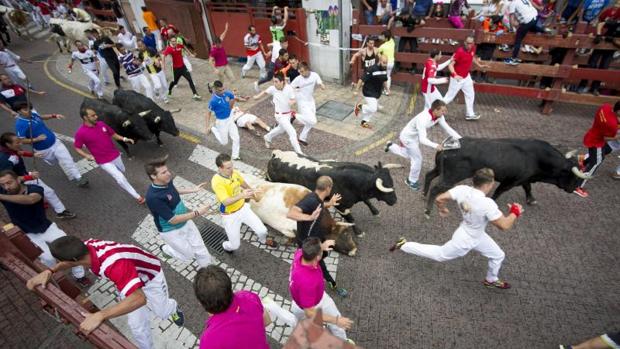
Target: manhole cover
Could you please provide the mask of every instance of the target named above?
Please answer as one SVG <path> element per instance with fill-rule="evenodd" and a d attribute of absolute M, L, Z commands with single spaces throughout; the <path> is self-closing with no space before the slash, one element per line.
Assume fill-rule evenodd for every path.
<path fill-rule="evenodd" d="M 209 250 L 215 251 L 219 254 L 224 253 L 222 242 L 227 240 L 227 235 L 222 227 L 210 221 L 203 219 L 199 227 L 200 234 Z"/>
<path fill-rule="evenodd" d="M 333 100 L 329 100 L 320 106 L 317 110 L 317 115 L 324 116 L 335 120 L 342 121 L 353 112 L 354 106 L 340 102 L 335 101 Z"/>

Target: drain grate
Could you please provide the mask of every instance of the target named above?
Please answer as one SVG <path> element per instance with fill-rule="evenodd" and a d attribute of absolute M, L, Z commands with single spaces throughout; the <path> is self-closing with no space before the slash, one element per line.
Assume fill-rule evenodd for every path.
<path fill-rule="evenodd" d="M 215 251 L 221 255 L 224 251 L 222 244 L 222 242 L 227 240 L 227 236 L 224 229 L 220 226 L 210 221 L 203 219 L 199 227 L 199 231 L 203 240 L 210 251 Z"/>
<path fill-rule="evenodd" d="M 354 106 L 344 103 L 332 100 L 329 100 L 323 104 L 317 109 L 316 114 L 336 120 L 341 121 L 350 115 L 353 111 Z"/>

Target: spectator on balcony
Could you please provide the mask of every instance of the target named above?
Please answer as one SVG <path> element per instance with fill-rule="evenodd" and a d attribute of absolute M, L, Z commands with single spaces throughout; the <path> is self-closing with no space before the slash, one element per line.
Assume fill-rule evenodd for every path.
<path fill-rule="evenodd" d="M 163 48 L 162 43 L 160 29 L 157 23 L 156 15 L 145 6 L 142 6 L 141 9 L 143 12 L 142 17 L 151 33 L 155 36 L 156 40 L 156 48 L 158 52 Z"/>
<path fill-rule="evenodd" d="M 574 24 L 578 21 L 579 16 L 578 13 L 581 6 L 583 0 L 568 0 L 565 5 L 561 12 L 561 16 L 560 21 L 561 24 L 569 23 Z"/>
<path fill-rule="evenodd" d="M 395 12 L 392 8 L 391 4 L 385 0 L 380 0 L 380 1 L 377 7 L 376 14 L 378 21 L 378 23 L 383 25 L 387 25 L 391 18 L 394 16 Z"/>
<path fill-rule="evenodd" d="M 394 66 L 395 58 L 395 42 L 393 38 L 390 30 L 383 31 L 384 41 L 378 49 L 379 54 L 386 57 L 387 61 L 387 80 L 385 86 L 384 94 L 389 96 L 391 88 L 391 74 L 393 70 Z"/>
<path fill-rule="evenodd" d="M 547 31 L 546 29 L 538 26 L 538 11 L 530 1 L 531 0 L 510 0 L 509 9 L 514 26 L 518 26 L 516 32 L 515 41 L 511 57 L 505 59 L 504 62 L 509 65 L 517 65 L 522 62 L 518 57 L 521 48 L 522 42 L 528 32 L 538 32 L 542 33 Z"/>
<path fill-rule="evenodd" d="M 468 4 L 467 0 L 453 0 L 450 7 L 448 14 L 448 19 L 454 28 L 459 29 L 464 28 L 463 20 L 465 20 L 467 16 L 462 15 L 463 7 L 470 9 L 470 5 Z"/>
<path fill-rule="evenodd" d="M 415 0 L 405 0 L 404 4 L 401 6 L 397 12 L 397 15 L 391 18 L 388 24 L 388 30 L 391 30 L 393 27 L 395 22 L 401 22 L 402 26 L 405 28 L 408 33 L 411 33 L 415 27 L 416 23 L 416 19 L 414 15 Z M 408 52 L 416 52 L 418 49 L 417 43 L 417 39 L 414 37 L 401 36 L 399 40 L 398 48 L 398 52 L 406 52 L 407 45 L 409 48 Z"/>
<path fill-rule="evenodd" d="M 364 8 L 364 14 L 366 22 L 366 24 L 370 25 L 374 25 L 376 21 L 375 20 L 375 16 L 377 11 L 378 5 L 378 0 L 361 0 L 361 4 Z"/>
<path fill-rule="evenodd" d="M 582 19 L 589 24 L 597 19 L 603 10 L 610 4 L 611 0 L 585 0 L 583 5 L 582 14 Z"/>
<path fill-rule="evenodd" d="M 601 43 L 602 41 L 611 42 L 620 38 L 620 0 L 616 0 L 614 6 L 602 12 L 598 18 L 598 23 L 596 27 L 596 36 L 593 41 L 595 46 Z M 588 64 L 588 68 L 608 69 L 613 59 L 613 55 L 616 50 L 612 49 L 594 49 L 589 59 Z M 598 97 L 599 93 L 600 81 L 593 81 L 589 91 Z M 582 80 L 579 85 L 578 93 L 583 93 L 587 92 L 588 80 Z"/>
<path fill-rule="evenodd" d="M 486 17 L 482 24 L 483 31 L 486 33 L 494 33 L 497 37 L 505 33 L 506 29 L 503 25 L 501 16 L 495 15 L 490 17 Z M 487 61 L 491 61 L 495 50 L 497 45 L 493 43 L 482 43 L 478 45 L 478 54 L 481 60 Z M 480 71 L 476 81 L 486 81 L 488 82 L 486 74 Z"/>
<path fill-rule="evenodd" d="M 424 26 L 426 20 L 430 19 L 429 18 L 431 9 L 433 4 L 433 0 L 416 0 L 415 3 L 413 13 L 414 17 L 419 19 L 420 20 L 419 24 Z"/>

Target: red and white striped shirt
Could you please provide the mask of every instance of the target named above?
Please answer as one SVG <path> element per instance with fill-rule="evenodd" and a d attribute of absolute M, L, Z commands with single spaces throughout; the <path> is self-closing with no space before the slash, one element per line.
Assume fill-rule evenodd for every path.
<path fill-rule="evenodd" d="M 131 244 L 123 244 L 111 241 L 91 239 L 84 242 L 89 251 L 91 260 L 91 271 L 97 276 L 108 279 L 114 282 L 121 295 L 124 297 L 131 295 L 134 291 L 142 287 L 156 276 L 161 270 L 161 265 L 159 259 L 155 256 Z"/>

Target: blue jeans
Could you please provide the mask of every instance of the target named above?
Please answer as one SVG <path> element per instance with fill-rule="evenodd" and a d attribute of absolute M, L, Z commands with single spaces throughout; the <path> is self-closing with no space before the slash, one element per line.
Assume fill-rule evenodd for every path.
<path fill-rule="evenodd" d="M 375 11 L 369 10 L 364 10 L 364 15 L 366 20 L 366 24 L 371 25 L 375 24 Z"/>

